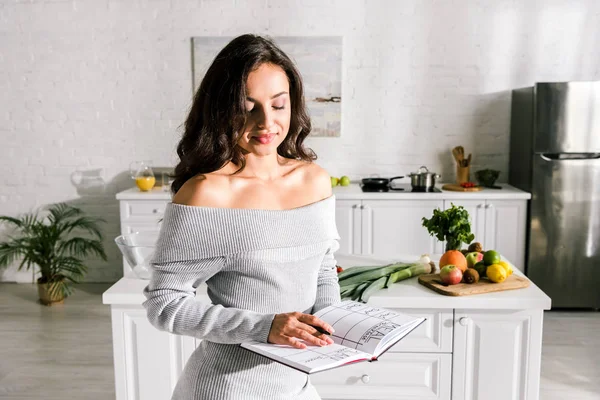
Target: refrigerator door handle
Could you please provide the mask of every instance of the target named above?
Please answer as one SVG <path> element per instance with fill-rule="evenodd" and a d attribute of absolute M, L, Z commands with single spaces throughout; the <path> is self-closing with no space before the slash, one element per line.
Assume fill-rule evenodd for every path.
<path fill-rule="evenodd" d="M 600 159 L 600 153 L 539 153 L 540 157 L 547 161 L 578 160 Z"/>

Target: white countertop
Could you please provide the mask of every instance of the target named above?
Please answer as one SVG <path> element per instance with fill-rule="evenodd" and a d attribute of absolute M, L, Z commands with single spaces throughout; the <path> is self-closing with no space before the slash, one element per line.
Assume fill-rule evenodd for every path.
<path fill-rule="evenodd" d="M 361 188 L 358 184 L 352 184 L 346 187 L 337 186 L 333 189 L 336 199 L 363 199 L 374 200 L 397 199 L 450 199 L 463 200 L 472 199 L 476 200 L 485 199 L 531 199 L 531 194 L 507 184 L 498 184 L 503 189 L 495 189 L 483 188 L 479 191 L 469 192 L 463 192 L 443 190 L 440 192 L 416 192 L 404 191 L 374 192 L 376 193 L 363 192 Z M 444 183 L 436 185 L 436 188 L 441 189 Z"/>
<path fill-rule="evenodd" d="M 521 289 L 458 297 L 441 295 L 418 283 L 417 277 L 392 284 L 390 288 L 381 290 L 370 297 L 368 304 L 388 308 L 464 309 L 550 309 L 551 299 L 544 293 L 532 282 L 529 287 Z M 136 306 L 140 307 L 145 298 L 142 291 L 149 281 L 129 278 L 122 278 L 103 293 L 103 304 Z M 402 260 L 408 261 L 417 260 L 419 256 L 401 256 L 394 260 L 378 260 L 370 257 L 356 256 L 348 256 L 336 254 L 337 264 L 343 267 L 347 267 L 359 265 L 383 265 L 393 261 Z M 206 285 L 202 284 L 197 290 L 196 298 L 200 301 L 209 302 Z M 439 255 L 432 257 L 435 261 L 439 260 Z M 523 276 L 516 268 L 514 273 Z"/>
<path fill-rule="evenodd" d="M 346 199 L 355 200 L 361 199 L 372 200 L 399 199 L 438 199 L 461 200 L 472 199 L 476 200 L 487 199 L 505 200 L 516 199 L 531 199 L 531 194 L 507 184 L 499 184 L 503 189 L 495 189 L 483 188 L 482 190 L 474 192 L 460 192 L 443 190 L 441 193 L 433 193 L 411 192 L 407 191 L 399 192 L 366 193 L 362 191 L 358 183 L 353 183 L 347 187 L 337 186 L 332 190 L 338 200 Z M 118 193 L 115 197 L 119 200 L 171 200 L 171 193 L 160 188 L 155 188 L 151 191 L 145 192 L 140 191 L 137 187 L 133 187 Z M 435 186 L 441 190 L 443 183 Z"/>

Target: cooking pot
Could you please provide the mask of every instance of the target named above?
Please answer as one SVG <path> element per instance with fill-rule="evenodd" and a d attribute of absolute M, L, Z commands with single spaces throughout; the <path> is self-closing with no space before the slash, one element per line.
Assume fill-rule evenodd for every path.
<path fill-rule="evenodd" d="M 413 189 L 420 190 L 429 190 L 434 188 L 436 179 L 441 177 L 441 175 L 429 171 L 426 166 L 421 166 L 417 172 L 410 173 L 408 176 L 411 178 L 411 185 Z"/>
<path fill-rule="evenodd" d="M 404 176 L 395 176 L 397 177 L 387 178 L 374 177 L 368 178 L 364 178 L 361 180 L 362 186 L 366 186 L 367 188 L 374 189 L 389 189 L 392 181 L 397 179 L 404 178 Z"/>

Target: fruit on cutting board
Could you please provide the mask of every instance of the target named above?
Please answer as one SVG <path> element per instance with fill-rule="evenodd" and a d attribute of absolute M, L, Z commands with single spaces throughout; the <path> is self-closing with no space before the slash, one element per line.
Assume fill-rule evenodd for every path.
<path fill-rule="evenodd" d="M 468 247 L 468 252 L 482 252 L 483 250 L 481 243 L 477 242 L 472 242 Z"/>
<path fill-rule="evenodd" d="M 486 273 L 487 267 L 483 261 L 479 261 L 481 262 L 476 263 L 473 268 L 477 271 L 481 279 L 486 277 Z"/>
<path fill-rule="evenodd" d="M 444 253 L 440 259 L 439 263 L 440 269 L 447 265 L 454 265 L 459 268 L 462 272 L 466 271 L 468 267 L 467 261 L 464 255 L 458 250 L 449 250 Z"/>
<path fill-rule="evenodd" d="M 501 259 L 500 255 L 497 251 L 493 250 L 487 250 L 484 254 L 483 260 L 486 265 L 490 266 L 490 265 L 498 263 Z"/>
<path fill-rule="evenodd" d="M 483 254 L 479 252 L 469 252 L 471 253 L 467 253 L 466 258 L 468 268 L 473 268 L 476 263 L 483 260 Z"/>
<path fill-rule="evenodd" d="M 506 271 L 508 276 L 512 275 L 513 273 L 513 269 L 511 265 L 505 261 L 500 261 L 496 263 L 504 267 Z"/>
<path fill-rule="evenodd" d="M 456 265 L 448 264 L 441 268 L 440 273 L 440 278 L 443 283 L 447 285 L 452 285 L 460 283 L 463 277 L 463 273 L 461 269 Z"/>
<path fill-rule="evenodd" d="M 469 284 L 476 283 L 479 281 L 479 275 L 477 271 L 473 268 L 468 268 L 463 275 L 463 280 L 464 282 Z"/>
<path fill-rule="evenodd" d="M 496 283 L 500 283 L 506 280 L 507 276 L 508 276 L 506 271 L 504 267 L 502 265 L 498 264 L 493 264 L 489 266 L 488 266 L 486 270 L 486 273 L 489 280 Z"/>

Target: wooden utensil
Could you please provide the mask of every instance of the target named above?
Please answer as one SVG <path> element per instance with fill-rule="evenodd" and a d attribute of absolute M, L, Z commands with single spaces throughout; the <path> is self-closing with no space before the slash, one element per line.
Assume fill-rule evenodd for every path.
<path fill-rule="evenodd" d="M 465 165 L 463 166 L 467 167 L 465 166 L 470 166 L 471 164 L 471 158 L 472 154 L 470 152 L 466 161 L 465 159 Z"/>
<path fill-rule="evenodd" d="M 463 159 L 461 154 L 459 150 L 459 146 L 456 147 L 452 149 L 452 153 L 458 165 L 461 165 Z"/>
<path fill-rule="evenodd" d="M 525 288 L 529 286 L 529 280 L 525 278 L 512 274 L 503 282 L 499 283 L 495 283 L 485 279 L 481 279 L 476 283 L 471 284 L 463 283 L 447 286 L 442 283 L 438 274 L 427 274 L 418 276 L 418 282 L 423 285 L 441 294 L 452 296 L 463 296 L 468 295 L 488 293 L 492 292 Z"/>

